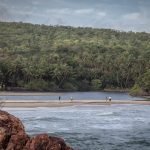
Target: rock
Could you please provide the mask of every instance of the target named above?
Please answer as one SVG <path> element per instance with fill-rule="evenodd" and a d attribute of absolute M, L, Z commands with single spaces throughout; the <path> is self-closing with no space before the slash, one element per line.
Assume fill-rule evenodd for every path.
<path fill-rule="evenodd" d="M 29 137 L 27 136 L 25 132 L 24 127 L 20 120 L 12 115 L 9 114 L 9 113 L 2 111 L 0 111 L 0 148 L 2 149 L 11 150 L 16 149 L 14 150 L 19 150 L 23 148 L 24 144 L 28 141 Z"/>
<path fill-rule="evenodd" d="M 31 138 L 25 133 L 25 131 L 24 127 L 22 123 L 19 119 L 8 113 L 0 110 L 0 150 L 73 150 L 73 149 L 66 145 L 66 144 L 63 139 L 55 137 L 48 136 L 48 134 L 41 134 Z"/>
<path fill-rule="evenodd" d="M 55 137 L 50 137 L 46 134 L 40 134 L 42 135 L 37 135 L 37 136 L 28 141 L 24 149 L 25 150 L 72 150 L 71 148 L 66 145 L 63 139 Z"/>

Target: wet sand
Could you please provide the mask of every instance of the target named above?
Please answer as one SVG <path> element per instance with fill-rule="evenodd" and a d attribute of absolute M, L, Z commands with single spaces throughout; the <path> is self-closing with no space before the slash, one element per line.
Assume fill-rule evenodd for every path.
<path fill-rule="evenodd" d="M 60 101 L 60 102 L 55 100 L 51 101 L 47 101 L 43 100 L 39 101 L 27 100 L 29 101 L 22 100 L 18 101 L 20 100 L 8 100 L 6 101 L 2 101 L 4 102 L 3 105 L 5 107 L 31 107 L 29 108 L 38 107 L 65 107 L 72 106 L 89 105 L 108 105 L 121 104 L 125 104 L 123 105 L 127 104 L 146 105 L 150 105 L 150 101 L 137 101 L 121 100 L 114 100 L 110 102 L 103 100 L 73 100 L 72 102 L 67 100 Z"/>

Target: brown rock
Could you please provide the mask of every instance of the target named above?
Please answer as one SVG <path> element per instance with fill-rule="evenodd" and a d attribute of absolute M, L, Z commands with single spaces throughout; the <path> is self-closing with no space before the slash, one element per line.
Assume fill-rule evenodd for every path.
<path fill-rule="evenodd" d="M 0 150 L 73 150 L 73 149 L 66 145 L 66 144 L 63 139 L 55 137 L 50 137 L 46 134 L 44 134 L 38 135 L 32 138 L 28 138 L 30 137 L 25 133 L 24 127 L 20 120 L 12 115 L 4 111 L 1 111 L 0 109 Z"/>
<path fill-rule="evenodd" d="M 29 138 L 26 134 L 24 128 L 24 127 L 20 120 L 12 115 L 9 114 L 9 113 L 2 111 L 0 111 L 0 145 L 1 149 L 11 150 L 16 149 L 14 150 L 18 150 L 22 149 Z"/>
<path fill-rule="evenodd" d="M 37 135 L 37 136 L 28 141 L 24 149 L 25 150 L 72 150 L 71 148 L 66 145 L 63 139 L 55 137 L 50 137 L 46 134 L 40 134 L 42 135 Z"/>

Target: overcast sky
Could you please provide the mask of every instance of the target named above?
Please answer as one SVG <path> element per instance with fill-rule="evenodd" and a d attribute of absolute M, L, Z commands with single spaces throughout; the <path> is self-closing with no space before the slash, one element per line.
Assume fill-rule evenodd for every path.
<path fill-rule="evenodd" d="M 62 25 L 77 26 L 103 28 L 110 28 L 120 30 L 131 31 L 143 31 L 150 32 L 150 0 L 0 0 L 0 21 L 17 21 L 28 22 L 36 24 L 57 25 Z"/>

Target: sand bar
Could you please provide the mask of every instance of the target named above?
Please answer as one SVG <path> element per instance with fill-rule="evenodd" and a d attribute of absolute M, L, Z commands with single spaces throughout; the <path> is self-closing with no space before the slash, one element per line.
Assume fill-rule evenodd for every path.
<path fill-rule="evenodd" d="M 64 100 L 60 102 L 55 100 L 47 101 L 43 100 L 39 101 L 27 100 L 6 100 L 8 101 L 3 101 L 4 103 L 4 107 L 32 107 L 30 108 L 37 107 L 63 107 L 72 106 L 89 105 L 106 105 L 123 104 L 129 104 L 150 105 L 150 101 L 137 101 L 121 100 L 114 100 L 111 102 L 107 102 L 104 100 L 76 100 L 72 101 L 72 102 L 68 100 Z"/>

